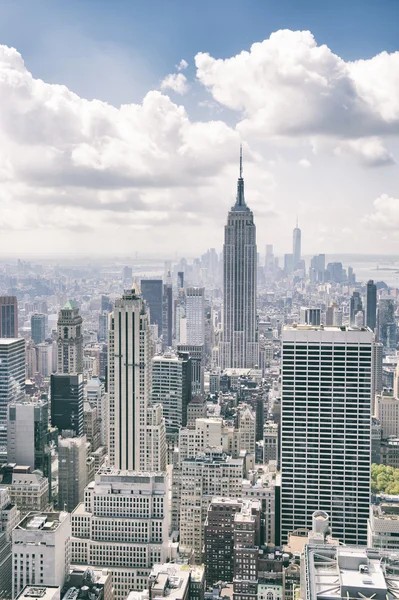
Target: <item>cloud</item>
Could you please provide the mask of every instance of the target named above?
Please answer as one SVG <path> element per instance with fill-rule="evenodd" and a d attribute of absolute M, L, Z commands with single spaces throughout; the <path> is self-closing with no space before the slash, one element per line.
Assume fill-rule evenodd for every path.
<path fill-rule="evenodd" d="M 189 89 L 189 86 L 187 82 L 187 79 L 184 74 L 180 73 L 175 74 L 171 74 L 167 75 L 161 83 L 161 89 L 163 90 L 170 89 L 179 94 L 183 95 L 187 93 Z"/>
<path fill-rule="evenodd" d="M 324 45 L 318 46 L 311 32 L 282 30 L 271 34 L 270 38 L 252 45 L 251 49 L 226 59 L 215 59 L 207 53 L 198 53 L 195 58 L 198 80 L 208 89 L 215 100 L 239 114 L 238 130 L 247 138 L 264 138 L 268 136 L 296 138 L 303 136 L 325 136 L 331 138 L 347 140 L 395 134 L 399 134 L 399 52 L 389 54 L 385 52 L 369 60 L 346 62 Z M 377 160 L 388 164 L 388 157 L 381 148 Z M 369 150 L 357 148 L 357 155 L 362 154 L 367 164 Z M 369 164 L 375 164 L 372 157 Z"/>
<path fill-rule="evenodd" d="M 336 147 L 334 151 L 337 156 L 348 155 L 353 155 L 362 165 L 370 167 L 378 167 L 396 164 L 392 155 L 384 146 L 381 139 L 373 137 L 364 139 L 348 140 L 342 142 Z"/>
<path fill-rule="evenodd" d="M 176 68 L 178 71 L 185 70 L 188 66 L 188 62 L 183 59 L 182 58 L 180 62 L 177 66 L 176 64 Z"/>
<path fill-rule="evenodd" d="M 311 167 L 311 162 L 307 159 L 301 159 L 298 161 L 298 165 L 304 169 L 307 169 Z"/>
<path fill-rule="evenodd" d="M 382 194 L 381 196 L 374 200 L 373 204 L 374 208 L 374 212 L 365 216 L 363 221 L 368 227 L 380 231 L 387 231 L 396 234 L 399 228 L 399 199 L 390 196 L 386 194 Z"/>

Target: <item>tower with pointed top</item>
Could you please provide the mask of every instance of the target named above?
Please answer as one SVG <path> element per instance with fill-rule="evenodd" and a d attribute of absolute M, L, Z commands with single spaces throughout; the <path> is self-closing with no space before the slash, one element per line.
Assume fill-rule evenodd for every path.
<path fill-rule="evenodd" d="M 301 230 L 298 225 L 298 218 L 297 216 L 296 226 L 293 231 L 293 266 L 294 270 L 297 269 L 301 260 Z"/>
<path fill-rule="evenodd" d="M 220 344 L 220 364 L 222 368 L 254 368 L 258 363 L 259 351 L 256 312 L 257 262 L 256 229 L 252 212 L 245 202 L 242 160 L 242 149 L 240 146 L 240 171 L 237 186 L 237 193 L 236 202 L 229 212 L 225 233 L 223 252 L 224 272 L 223 338 Z"/>

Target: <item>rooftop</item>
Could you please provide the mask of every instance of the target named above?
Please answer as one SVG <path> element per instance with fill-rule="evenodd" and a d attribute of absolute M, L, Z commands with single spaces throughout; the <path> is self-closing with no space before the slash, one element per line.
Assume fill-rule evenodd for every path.
<path fill-rule="evenodd" d="M 68 515 L 66 512 L 36 512 L 38 513 L 31 512 L 17 525 L 16 529 L 30 531 L 55 531 Z"/>
<path fill-rule="evenodd" d="M 27 599 L 50 600 L 60 599 L 60 589 L 58 586 L 28 585 L 20 592 L 20 594 L 16 596 L 16 600 L 23 599 Z"/>

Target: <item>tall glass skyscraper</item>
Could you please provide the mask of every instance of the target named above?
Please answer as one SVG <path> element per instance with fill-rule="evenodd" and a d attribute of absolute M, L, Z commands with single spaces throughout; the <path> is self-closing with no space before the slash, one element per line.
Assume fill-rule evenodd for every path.
<path fill-rule="evenodd" d="M 16 338 L 0 339 L 0 453 L 5 453 L 7 448 L 7 407 L 10 402 L 18 400 L 24 397 L 25 391 L 25 338 Z"/>
<path fill-rule="evenodd" d="M 377 302 L 377 289 L 375 284 L 373 280 L 369 280 L 367 284 L 366 305 L 366 324 L 373 332 L 376 328 L 376 324 Z"/>
<path fill-rule="evenodd" d="M 18 311 L 17 298 L 14 296 L 0 296 L 0 338 L 18 338 Z"/>
<path fill-rule="evenodd" d="M 220 362 L 222 368 L 254 368 L 258 363 L 259 349 L 256 316 L 257 260 L 256 229 L 252 212 L 246 204 L 244 194 L 244 180 L 242 174 L 242 152 L 240 152 L 240 175 L 238 181 L 236 202 L 228 214 L 223 251 L 224 269 L 224 301 L 223 324 L 223 338 L 220 344 Z"/>
<path fill-rule="evenodd" d="M 373 333 L 367 328 L 338 327 L 297 325 L 284 327 L 282 339 L 281 471 L 282 475 L 281 516 L 282 543 L 286 543 L 289 533 L 299 528 L 311 528 L 313 511 L 324 510 L 330 515 L 333 535 L 345 544 L 367 545 L 367 521 L 369 517 L 370 481 L 371 398 L 373 386 Z"/>

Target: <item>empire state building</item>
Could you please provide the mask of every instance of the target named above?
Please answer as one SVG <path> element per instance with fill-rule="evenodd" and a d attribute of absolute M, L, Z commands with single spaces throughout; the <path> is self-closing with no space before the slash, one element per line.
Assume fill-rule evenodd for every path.
<path fill-rule="evenodd" d="M 223 252 L 224 272 L 224 293 L 223 336 L 220 345 L 220 364 L 222 368 L 252 368 L 258 365 L 258 359 L 259 351 L 256 312 L 257 268 L 256 230 L 252 212 L 246 204 L 244 194 L 244 180 L 242 174 L 242 152 L 240 148 L 240 175 L 238 179 L 236 202 L 229 212 L 225 233 Z"/>

